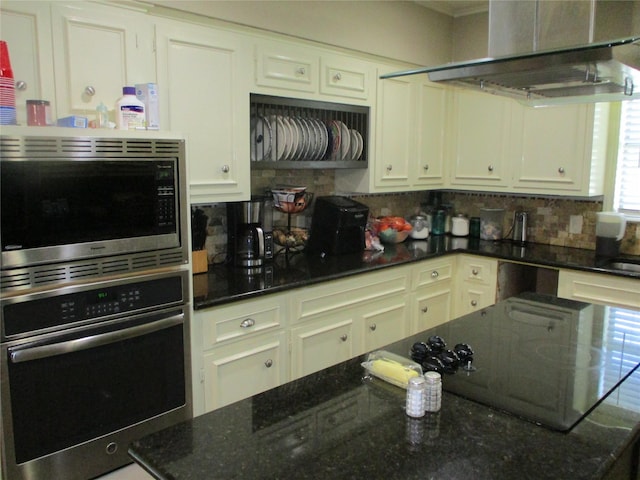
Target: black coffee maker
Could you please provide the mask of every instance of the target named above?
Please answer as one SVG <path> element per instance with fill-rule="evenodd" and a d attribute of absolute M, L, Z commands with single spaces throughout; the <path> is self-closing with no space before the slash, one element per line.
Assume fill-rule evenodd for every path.
<path fill-rule="evenodd" d="M 272 207 L 269 203 L 269 197 L 255 196 L 249 201 L 227 203 L 228 237 L 228 259 L 234 266 L 250 269 L 260 268 L 273 258 Z"/>

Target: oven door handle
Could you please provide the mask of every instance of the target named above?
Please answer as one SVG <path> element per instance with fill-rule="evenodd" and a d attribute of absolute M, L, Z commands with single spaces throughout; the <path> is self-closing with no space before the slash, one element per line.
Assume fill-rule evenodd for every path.
<path fill-rule="evenodd" d="M 180 324 L 184 323 L 184 313 L 172 316 L 150 323 L 111 332 L 89 336 L 63 342 L 14 350 L 10 352 L 10 360 L 14 363 L 20 363 L 88 349 L 144 335 L 168 328 Z"/>

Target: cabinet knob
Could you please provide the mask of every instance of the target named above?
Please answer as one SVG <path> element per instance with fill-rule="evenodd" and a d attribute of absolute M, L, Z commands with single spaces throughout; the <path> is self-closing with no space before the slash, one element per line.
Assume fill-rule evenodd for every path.
<path fill-rule="evenodd" d="M 269 359 L 265 361 L 264 364 L 267 368 L 269 368 L 273 365 L 273 361 L 270 359 Z"/>
<path fill-rule="evenodd" d="M 477 276 L 479 272 L 478 270 L 474 268 L 473 270 L 472 268 L 472 274 L 473 276 Z"/>
<path fill-rule="evenodd" d="M 471 300 L 470 304 L 474 307 L 477 306 L 477 300 Z"/>
<path fill-rule="evenodd" d="M 438 278 L 439 276 L 439 275 L 438 271 L 435 271 L 435 270 L 431 273 L 431 277 L 434 279 Z"/>
<path fill-rule="evenodd" d="M 371 324 L 369 328 L 370 328 L 371 331 L 375 331 L 377 329 L 377 325 L 374 323 L 375 324 Z"/>
<path fill-rule="evenodd" d="M 224 173 L 228 173 L 230 170 L 230 169 L 229 165 L 224 165 L 221 167 L 221 171 Z"/>
<path fill-rule="evenodd" d="M 254 326 L 255 324 L 255 320 L 251 318 L 246 318 L 248 319 L 243 320 L 240 325 L 241 328 L 249 328 Z"/>
<path fill-rule="evenodd" d="M 336 81 L 340 81 L 342 77 L 341 76 L 341 72 L 340 74 L 339 72 L 335 74 L 333 78 L 335 82 Z"/>
<path fill-rule="evenodd" d="M 429 165 L 427 164 L 423 166 L 423 169 L 426 171 L 430 170 L 429 169 Z"/>
<path fill-rule="evenodd" d="M 84 91 L 87 96 L 93 97 L 94 96 L 96 92 L 94 87 L 92 86 L 87 86 Z"/>
<path fill-rule="evenodd" d="M 565 172 L 565 171 L 564 167 L 560 167 L 559 166 L 558 171 L 560 174 L 564 174 Z"/>
<path fill-rule="evenodd" d="M 494 166 L 493 165 L 489 165 L 488 167 L 488 171 L 491 172 L 495 171 L 494 170 Z"/>
<path fill-rule="evenodd" d="M 305 75 L 306 71 L 307 70 L 303 67 L 299 67 L 296 71 L 299 75 Z"/>
<path fill-rule="evenodd" d="M 393 166 L 390 164 L 388 165 L 387 165 L 386 169 L 388 172 L 392 171 Z"/>
<path fill-rule="evenodd" d="M 16 90 L 23 91 L 25 91 L 27 88 L 27 83 L 24 81 L 20 80 L 15 82 L 15 86 Z"/>
<path fill-rule="evenodd" d="M 344 334 L 340 337 L 341 341 L 346 342 L 348 338 L 349 337 L 345 334 Z"/>
<path fill-rule="evenodd" d="M 421 309 L 422 313 L 427 313 L 428 311 L 428 306 L 426 306 Z"/>

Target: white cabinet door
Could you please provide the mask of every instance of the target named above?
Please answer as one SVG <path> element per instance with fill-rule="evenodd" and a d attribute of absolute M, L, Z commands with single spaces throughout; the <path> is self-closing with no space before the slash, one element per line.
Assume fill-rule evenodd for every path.
<path fill-rule="evenodd" d="M 203 203 L 247 200 L 250 195 L 249 111 L 249 72 L 251 55 L 250 46 L 239 37 L 227 32 L 205 27 L 175 22 L 157 24 L 157 57 L 160 97 L 163 104 L 162 125 L 185 134 L 191 203 Z"/>
<path fill-rule="evenodd" d="M 2 40 L 7 42 L 16 88 L 17 124 L 26 126 L 26 99 L 40 99 L 50 101 L 52 118 L 55 119 L 55 100 L 53 58 L 53 52 L 50 41 L 51 31 L 50 2 L 31 2 L 3 1 L 0 7 L 0 27 Z"/>
<path fill-rule="evenodd" d="M 444 186 L 445 147 L 446 141 L 446 118 L 448 106 L 448 90 L 442 87 L 423 79 L 419 75 L 416 84 L 417 95 L 416 130 L 416 160 L 412 162 L 414 172 L 412 176 L 412 184 L 416 186 Z"/>
<path fill-rule="evenodd" d="M 52 2 L 53 43 L 57 108 L 58 117 L 77 115 L 95 118 L 96 107 L 102 102 L 113 112 L 116 102 L 122 95 L 122 87 L 138 83 L 155 82 L 155 66 L 153 52 L 153 23 L 142 13 L 127 9 L 86 2 L 76 2 L 67 4 Z"/>
<path fill-rule="evenodd" d="M 454 303 L 454 316 L 459 317 L 472 312 L 486 307 L 495 304 L 496 300 L 498 262 L 496 260 L 482 257 L 463 255 L 457 258 L 456 277 L 456 300 Z"/>
<path fill-rule="evenodd" d="M 255 336 L 214 349 L 204 355 L 205 412 L 212 410 L 278 386 L 288 381 L 288 351 L 285 332 L 281 331 L 273 334 Z"/>
<path fill-rule="evenodd" d="M 398 77 L 379 81 L 377 88 L 378 94 L 375 163 L 376 186 L 382 191 L 395 191 L 406 189 L 410 184 L 410 162 L 415 161 L 413 157 L 415 137 L 415 105 L 414 82 L 410 77 Z"/>
<path fill-rule="evenodd" d="M 350 309 L 333 316 L 306 323 L 291 329 L 291 356 L 292 380 L 323 369 L 354 357 L 358 352 L 360 343 L 359 326 L 355 309 Z"/>
<path fill-rule="evenodd" d="M 407 296 L 401 295 L 394 298 L 375 302 L 364 309 L 361 317 L 363 321 L 364 335 L 364 347 L 365 351 L 371 351 L 400 340 L 407 337 L 409 333 L 409 324 L 410 312 L 408 305 Z"/>
<path fill-rule="evenodd" d="M 551 191 L 555 193 L 594 195 L 602 193 L 602 182 L 601 177 L 603 173 L 607 130 L 608 107 L 603 105 L 582 104 L 541 108 L 519 107 L 522 116 L 520 133 L 521 141 L 521 152 L 514 166 L 514 186 L 516 190 L 531 191 Z"/>
<path fill-rule="evenodd" d="M 451 186 L 480 187 L 501 190 L 509 184 L 509 164 L 513 149 L 510 139 L 510 129 L 512 100 L 498 97 L 481 92 L 475 92 L 457 89 L 453 95 L 453 118 L 451 143 L 452 159 Z"/>

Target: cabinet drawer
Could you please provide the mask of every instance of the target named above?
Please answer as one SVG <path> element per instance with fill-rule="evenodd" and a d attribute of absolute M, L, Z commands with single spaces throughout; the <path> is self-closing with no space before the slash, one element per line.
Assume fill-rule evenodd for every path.
<path fill-rule="evenodd" d="M 267 45 L 257 46 L 256 63 L 256 81 L 257 85 L 309 92 L 318 92 L 318 74 L 319 56 L 284 45 Z"/>
<path fill-rule="evenodd" d="M 370 75 L 369 70 L 365 64 L 354 59 L 328 58 L 327 59 L 321 59 L 321 78 L 320 89 L 320 93 L 362 99 L 367 99 L 369 95 L 369 87 Z"/>
<path fill-rule="evenodd" d="M 271 299 L 267 298 L 263 300 L 248 302 L 221 308 L 216 308 L 206 311 L 206 316 L 203 317 L 203 348 L 208 349 L 220 342 L 236 339 L 258 333 L 281 327 L 284 322 L 284 308 L 278 296 Z"/>
<path fill-rule="evenodd" d="M 558 296 L 585 302 L 619 306 L 625 308 L 640 309 L 640 279 L 625 278 L 604 274 L 588 273 L 560 270 L 558 282 Z"/>
<path fill-rule="evenodd" d="M 453 268 L 453 263 L 451 259 L 445 259 L 447 260 L 432 261 L 428 261 L 418 265 L 413 272 L 413 289 L 423 286 L 438 283 L 452 278 Z"/>
<path fill-rule="evenodd" d="M 459 277 L 461 280 L 476 283 L 480 283 L 484 285 L 491 285 L 496 283 L 497 262 L 494 260 L 475 257 L 459 257 Z"/>
<path fill-rule="evenodd" d="M 296 321 L 303 321 L 331 311 L 341 311 L 346 308 L 365 302 L 376 300 L 386 296 L 403 295 L 408 289 L 408 269 L 400 267 L 386 269 L 382 272 L 369 273 L 319 285 L 303 291 L 294 298 L 292 317 Z"/>

